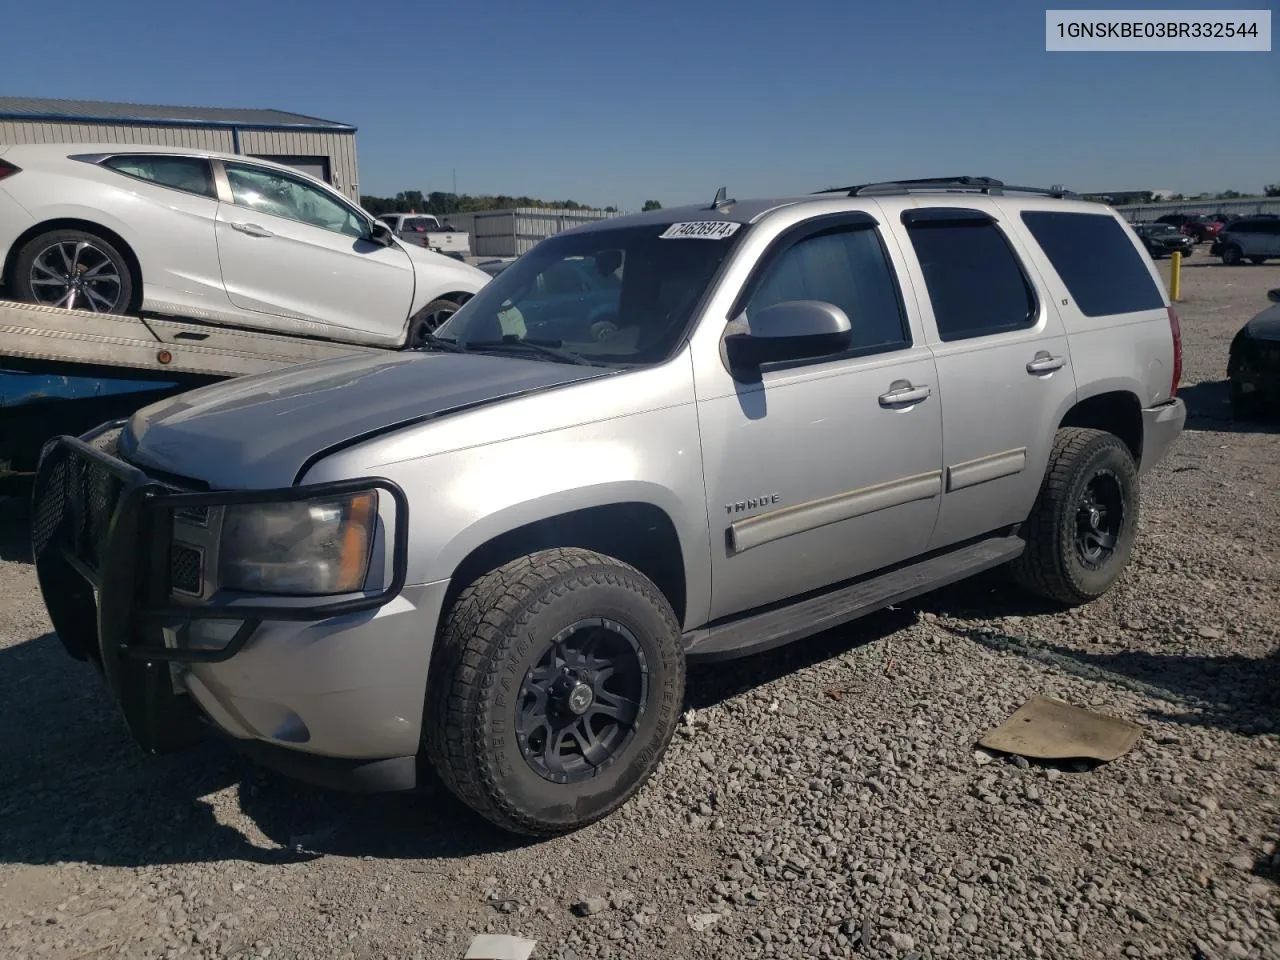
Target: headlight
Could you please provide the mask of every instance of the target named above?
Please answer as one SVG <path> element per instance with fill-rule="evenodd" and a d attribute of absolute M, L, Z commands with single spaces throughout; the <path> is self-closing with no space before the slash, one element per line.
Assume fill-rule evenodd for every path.
<path fill-rule="evenodd" d="M 373 490 L 340 497 L 288 502 L 228 506 L 225 511 L 219 555 L 219 585 L 224 588 L 259 593 L 294 595 L 324 595 L 356 592 L 363 587 L 369 565 L 378 496 Z"/>

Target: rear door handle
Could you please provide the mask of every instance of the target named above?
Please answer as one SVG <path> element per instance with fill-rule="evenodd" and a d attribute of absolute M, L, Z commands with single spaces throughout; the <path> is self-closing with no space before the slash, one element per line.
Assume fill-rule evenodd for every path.
<path fill-rule="evenodd" d="M 1032 375 L 1052 372 L 1062 368 L 1065 364 L 1065 358 L 1051 355 L 1046 352 L 1042 351 L 1037 353 L 1034 359 L 1026 364 L 1026 371 Z"/>
<path fill-rule="evenodd" d="M 931 394 L 930 386 L 914 386 L 906 381 L 895 381 L 887 393 L 880 395 L 878 399 L 880 406 L 890 408 L 911 405 L 927 399 Z"/>
<path fill-rule="evenodd" d="M 251 236 L 264 238 L 273 236 L 273 233 L 256 224 L 239 222 L 233 222 L 230 224 L 233 229 Z"/>

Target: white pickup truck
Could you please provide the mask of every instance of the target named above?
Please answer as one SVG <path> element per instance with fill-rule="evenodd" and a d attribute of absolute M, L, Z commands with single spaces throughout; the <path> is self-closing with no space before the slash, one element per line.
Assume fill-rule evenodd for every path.
<path fill-rule="evenodd" d="M 470 254 L 470 234 L 442 224 L 436 216 L 430 214 L 396 213 L 383 215 L 376 218 L 388 225 L 399 239 L 410 244 L 423 246 L 438 253 L 459 257 L 464 257 Z"/>

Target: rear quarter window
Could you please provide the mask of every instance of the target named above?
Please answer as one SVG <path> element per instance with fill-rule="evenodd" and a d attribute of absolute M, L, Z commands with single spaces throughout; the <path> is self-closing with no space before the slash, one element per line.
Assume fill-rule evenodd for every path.
<path fill-rule="evenodd" d="M 1110 215 L 1068 212 L 1024 211 L 1020 217 L 1055 269 L 1083 314 L 1091 317 L 1123 314 L 1164 308 L 1162 293 L 1152 277 L 1142 255 L 1120 223 Z"/>

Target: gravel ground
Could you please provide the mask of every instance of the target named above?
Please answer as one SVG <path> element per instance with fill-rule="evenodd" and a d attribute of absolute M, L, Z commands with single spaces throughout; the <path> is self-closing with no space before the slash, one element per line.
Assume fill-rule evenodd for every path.
<path fill-rule="evenodd" d="M 1181 441 L 1145 484 L 1141 537 L 1130 570 L 1107 598 L 1067 614 L 1030 605 L 991 576 L 787 650 L 691 673 L 686 719 L 657 777 L 621 813 L 574 836 L 537 844 L 517 843 L 489 829 L 436 788 L 414 796 L 355 798 L 312 791 L 259 771 L 218 744 L 156 760 L 133 747 L 92 669 L 67 659 L 49 628 L 25 554 L 22 504 L 0 504 L 0 956 L 29 957 L 461 957 L 475 931 L 510 932 L 538 940 L 536 957 L 1280 957 L 1280 604 L 1276 603 L 1280 438 L 1274 428 L 1231 423 L 1222 382 L 1230 336 L 1280 283 L 1280 265 L 1224 269 L 1198 254 L 1184 273 L 1185 394 L 1194 415 Z M 1134 751 L 1110 765 L 1033 765 L 975 752 L 974 740 L 1037 692 L 1138 721 L 1146 730 Z"/>

